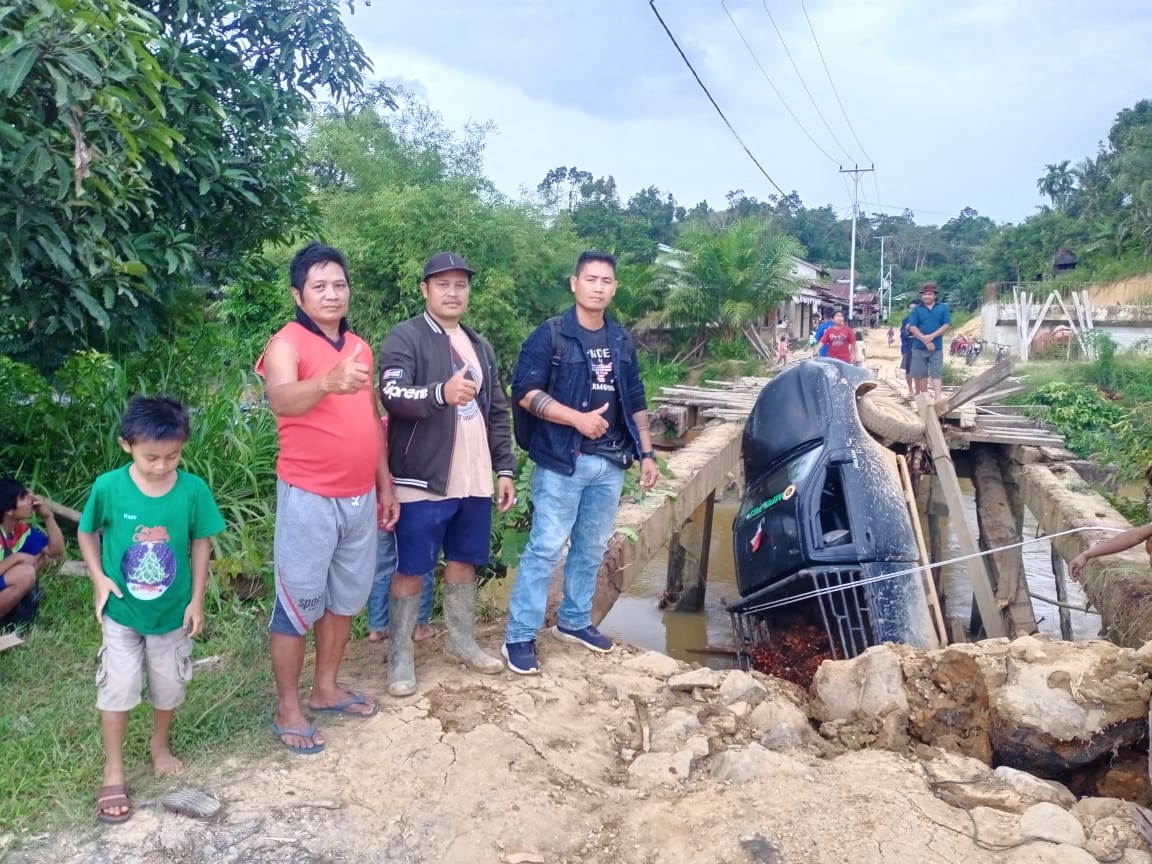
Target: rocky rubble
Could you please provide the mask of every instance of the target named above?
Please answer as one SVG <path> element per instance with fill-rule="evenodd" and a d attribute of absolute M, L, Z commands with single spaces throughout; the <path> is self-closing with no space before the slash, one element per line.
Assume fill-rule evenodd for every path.
<path fill-rule="evenodd" d="M 1069 644 L 1028 638 L 922 652 L 902 646 L 875 647 L 854 660 L 824 663 L 810 691 L 757 673 L 695 669 L 658 654 L 621 651 L 604 658 L 552 647 L 542 658 L 545 674 L 532 680 L 498 675 L 480 680 L 424 651 L 421 694 L 386 706 L 375 718 L 324 727 L 330 746 L 320 757 L 292 758 L 279 751 L 258 760 L 213 766 L 198 779 L 227 805 L 220 821 L 202 824 L 146 806 L 127 824 L 95 838 L 63 833 L 46 844 L 12 853 L 11 863 L 101 864 L 105 862 L 214 864 L 336 861 L 427 862 L 544 861 L 548 864 L 683 864 L 763 861 L 874 864 L 937 862 L 1113 862 L 1152 864 L 1152 815 L 1131 800 L 1077 796 L 1066 784 L 1019 769 L 1024 761 L 1088 770 L 1104 739 L 1120 750 L 1137 744 L 1150 690 L 1146 655 L 1105 643 Z M 361 681 L 381 664 L 352 665 Z"/>

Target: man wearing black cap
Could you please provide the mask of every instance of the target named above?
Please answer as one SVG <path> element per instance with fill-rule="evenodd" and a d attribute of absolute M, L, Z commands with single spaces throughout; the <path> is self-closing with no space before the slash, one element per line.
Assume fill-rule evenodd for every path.
<path fill-rule="evenodd" d="M 445 252 L 432 256 L 425 266 L 420 288 L 426 300 L 425 312 L 395 326 L 384 339 L 380 352 L 380 395 L 389 416 L 388 431 L 390 462 L 401 514 L 395 528 L 398 562 L 389 600 L 390 643 L 388 689 L 391 696 L 410 696 L 416 689 L 412 635 L 419 612 L 422 574 L 433 568 L 443 548 L 446 564 L 442 601 L 447 633 L 445 652 L 479 672 L 500 673 L 504 663 L 480 650 L 474 639 L 475 567 L 488 564 L 493 494 L 502 513 L 515 503 L 509 410 L 490 343 L 459 321 L 468 307 L 473 270 L 461 255 Z M 494 490 L 493 469 L 498 476 Z"/>

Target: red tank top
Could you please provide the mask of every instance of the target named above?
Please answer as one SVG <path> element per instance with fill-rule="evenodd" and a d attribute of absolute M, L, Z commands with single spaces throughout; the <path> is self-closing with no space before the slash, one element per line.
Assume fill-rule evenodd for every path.
<path fill-rule="evenodd" d="M 382 441 L 373 388 L 368 387 L 355 394 L 327 394 L 306 414 L 291 417 L 277 416 L 280 443 L 276 475 L 289 484 L 325 497 L 351 497 L 364 494 L 374 487 Z M 359 358 L 374 369 L 373 353 L 365 341 L 351 332 L 345 332 L 343 348 L 339 351 L 325 338 L 310 331 L 293 321 L 276 333 L 270 341 L 283 340 L 293 348 L 298 359 L 298 379 L 303 380 L 323 375 L 361 346 Z M 255 372 L 263 378 L 263 353 L 255 366 Z"/>

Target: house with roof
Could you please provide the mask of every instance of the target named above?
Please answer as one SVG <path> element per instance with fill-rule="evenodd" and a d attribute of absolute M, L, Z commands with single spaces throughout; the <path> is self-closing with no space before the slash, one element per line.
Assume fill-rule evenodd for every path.
<path fill-rule="evenodd" d="M 825 304 L 848 315 L 850 286 L 852 282 L 848 269 L 833 268 L 827 271 L 831 281 L 820 286 L 819 292 Z M 879 306 L 877 293 L 860 284 L 860 275 L 858 270 L 855 274 L 855 290 L 852 300 L 854 326 L 872 327 L 879 318 Z"/>

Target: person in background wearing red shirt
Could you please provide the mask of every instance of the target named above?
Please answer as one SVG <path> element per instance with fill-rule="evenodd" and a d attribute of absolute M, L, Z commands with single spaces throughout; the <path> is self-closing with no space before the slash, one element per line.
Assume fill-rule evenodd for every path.
<path fill-rule="evenodd" d="M 827 356 L 849 364 L 854 363 L 855 353 L 855 347 L 857 343 L 855 332 L 850 327 L 846 326 L 843 313 L 838 311 L 834 314 L 833 326 L 825 331 L 819 342 L 828 347 Z"/>

